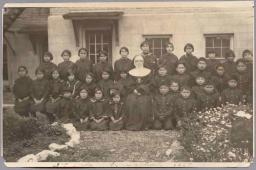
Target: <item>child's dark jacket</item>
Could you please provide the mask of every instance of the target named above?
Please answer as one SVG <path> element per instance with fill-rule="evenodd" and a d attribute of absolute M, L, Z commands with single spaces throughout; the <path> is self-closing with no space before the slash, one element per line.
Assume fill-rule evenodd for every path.
<path fill-rule="evenodd" d="M 179 61 L 182 62 L 184 62 L 186 65 L 187 71 L 188 73 L 193 71 L 196 70 L 198 61 L 197 57 L 191 54 L 187 55 L 189 54 L 184 54 L 184 55 L 180 57 Z"/>
<path fill-rule="evenodd" d="M 114 65 L 115 79 L 118 80 L 120 79 L 120 73 L 123 72 L 127 72 L 133 68 L 134 67 L 133 65 L 133 61 L 131 59 L 127 58 L 121 58 L 117 60 Z"/>
<path fill-rule="evenodd" d="M 162 66 L 166 68 L 167 68 L 168 75 L 172 75 L 175 74 L 175 70 L 176 64 L 178 60 L 178 57 L 172 53 L 167 53 L 163 55 L 159 58 L 159 59 L 158 63 L 159 67 L 163 67 Z"/>
<path fill-rule="evenodd" d="M 111 64 L 107 62 L 100 62 L 96 64 L 95 63 L 93 70 L 93 72 L 96 77 L 97 81 L 98 81 L 100 80 L 102 76 L 102 72 L 104 71 L 108 71 L 110 74 L 110 78 L 113 74 L 113 69 Z"/>
<path fill-rule="evenodd" d="M 80 118 L 84 119 L 90 116 L 90 112 L 91 106 L 90 100 L 89 98 L 85 99 L 83 99 L 79 98 L 75 100 L 74 109 L 74 117 L 78 120 L 82 119 Z"/>
<path fill-rule="evenodd" d="M 90 118 L 100 119 L 104 117 L 107 117 L 105 118 L 109 117 L 107 113 L 107 102 L 108 102 L 107 100 L 103 98 L 103 99 L 98 100 L 94 98 L 93 98 L 90 100 L 91 104 L 90 102 L 91 107 L 90 112 Z"/>
<path fill-rule="evenodd" d="M 179 119 L 185 116 L 187 115 L 185 114 L 189 114 L 191 113 L 197 109 L 197 101 L 192 97 L 190 97 L 186 99 L 182 97 L 180 97 L 176 99 L 175 104 L 175 108 L 176 118 Z"/>
<path fill-rule="evenodd" d="M 235 87 L 237 88 L 228 88 L 230 87 L 226 88 L 225 91 L 224 89 L 221 95 L 222 103 L 225 104 L 228 102 L 229 103 L 238 105 L 241 101 L 242 103 L 242 92 L 239 88 Z"/>
<path fill-rule="evenodd" d="M 58 64 L 58 69 L 60 74 L 60 78 L 64 80 L 67 80 L 68 72 L 70 71 L 75 72 L 76 68 L 75 69 L 75 64 L 71 61 L 64 61 Z"/>
<path fill-rule="evenodd" d="M 92 72 L 92 62 L 87 58 L 85 59 L 81 59 L 77 60 L 75 64 L 76 76 L 78 80 L 82 82 L 85 81 L 85 77 L 87 73 Z"/>
<path fill-rule="evenodd" d="M 31 91 L 31 97 L 36 99 L 39 100 L 43 98 L 44 98 L 45 101 L 48 96 L 50 91 L 50 87 L 49 82 L 47 79 L 36 79 L 35 81 L 34 79 L 32 84 Z"/>
<path fill-rule="evenodd" d="M 109 117 L 113 117 L 116 121 L 117 120 L 121 118 L 123 118 L 124 120 L 126 113 L 125 115 L 125 110 L 124 106 L 125 106 L 123 102 L 121 100 L 119 103 L 115 103 L 111 100 L 110 100 L 107 105 L 107 113 Z"/>
<path fill-rule="evenodd" d="M 15 80 L 15 82 L 13 88 L 13 93 L 15 97 L 15 98 L 20 99 L 22 99 L 26 97 L 30 96 L 30 93 L 33 82 L 31 78 L 27 76 L 23 77 L 21 77 Z"/>
<path fill-rule="evenodd" d="M 51 79 L 52 75 L 51 74 L 53 71 L 57 69 L 57 65 L 51 62 L 42 62 L 38 67 L 38 69 L 42 69 L 44 72 L 44 77 L 48 79 Z"/>
<path fill-rule="evenodd" d="M 157 94 L 154 98 L 154 103 L 153 101 L 154 108 L 153 106 L 154 112 L 154 116 L 157 117 L 168 117 L 173 115 L 174 113 L 174 102 L 175 100 L 170 96 L 172 95 L 166 94 L 167 95 Z"/>

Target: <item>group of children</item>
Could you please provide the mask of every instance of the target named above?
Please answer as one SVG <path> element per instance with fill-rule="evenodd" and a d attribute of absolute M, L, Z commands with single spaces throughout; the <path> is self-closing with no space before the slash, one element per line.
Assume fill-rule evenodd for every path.
<path fill-rule="evenodd" d="M 128 48 L 124 47 L 120 49 L 121 58 L 114 63 L 114 69 L 108 59 L 106 51 L 99 51 L 98 55 L 99 59 L 99 63 L 93 64 L 89 59 L 88 50 L 82 47 L 78 52 L 79 59 L 74 63 L 70 61 L 71 53 L 69 50 L 64 50 L 61 55 L 64 61 L 57 65 L 52 63 L 53 57 L 50 52 L 46 52 L 43 57 L 43 61 L 35 71 L 36 79 L 32 80 L 28 75 L 28 69 L 24 66 L 19 66 L 18 71 L 19 77 L 15 82 L 13 89 L 15 99 L 15 112 L 23 116 L 36 116 L 37 112 L 45 114 L 48 118 L 50 122 L 72 122 L 79 128 L 83 130 L 89 129 L 94 130 L 119 130 L 123 129 L 134 130 L 129 126 L 131 119 L 135 125 L 137 120 L 129 118 L 129 109 L 136 113 L 136 109 L 144 109 L 151 114 L 145 114 L 149 119 L 150 125 L 145 128 L 134 128 L 140 130 L 151 128 L 156 129 L 173 129 L 181 125 L 182 118 L 188 114 L 196 110 L 202 110 L 228 103 L 236 104 L 245 103 L 252 103 L 252 86 L 253 82 L 252 77 L 252 51 L 245 50 L 241 59 L 234 61 L 235 55 L 232 50 L 227 51 L 225 55 L 225 61 L 221 62 L 217 59 L 214 51 L 209 52 L 206 58 L 198 58 L 193 55 L 194 47 L 189 43 L 185 45 L 184 50 L 185 54 L 179 58 L 173 54 L 174 47 L 172 43 L 166 44 L 166 53 L 162 56 L 154 56 L 150 51 L 149 43 L 146 41 L 141 44 L 142 56 L 144 60 L 144 66 L 152 71 L 148 80 L 144 82 L 149 89 L 146 105 L 138 108 L 137 105 L 132 105 L 126 100 L 130 94 L 135 94 L 139 97 L 142 94 L 136 89 L 137 79 L 129 75 L 129 71 L 134 68 L 133 60 L 128 58 L 129 52 Z M 141 105 L 145 104 L 138 99 L 138 104 Z"/>

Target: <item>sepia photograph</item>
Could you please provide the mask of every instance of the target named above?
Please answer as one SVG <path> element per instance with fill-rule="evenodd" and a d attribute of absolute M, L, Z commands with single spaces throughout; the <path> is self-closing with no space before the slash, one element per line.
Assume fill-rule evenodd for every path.
<path fill-rule="evenodd" d="M 68 3 L 6 3 L 2 8 L 2 51 L 2 79 L 2 141 L 2 156 L 7 167 L 248 167 L 252 164 L 254 151 L 253 132 L 254 127 L 253 120 L 254 34 L 254 2 L 250 1 L 142 2 L 101 2 L 73 3 Z"/>

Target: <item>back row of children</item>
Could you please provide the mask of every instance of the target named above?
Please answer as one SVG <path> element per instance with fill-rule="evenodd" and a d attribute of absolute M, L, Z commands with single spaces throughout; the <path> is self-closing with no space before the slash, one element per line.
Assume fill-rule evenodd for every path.
<path fill-rule="evenodd" d="M 136 82 L 128 73 L 134 66 L 132 60 L 128 58 L 129 52 L 128 48 L 122 47 L 120 51 L 121 58 L 115 62 L 113 70 L 112 65 L 107 61 L 107 54 L 104 50 L 99 52 L 99 62 L 95 65 L 89 60 L 87 49 L 81 48 L 78 52 L 79 59 L 74 63 L 70 61 L 71 53 L 69 50 L 64 50 L 61 55 L 64 61 L 57 65 L 52 63 L 53 55 L 47 51 L 43 57 L 43 61 L 35 71 L 36 79 L 32 81 L 28 74 L 28 69 L 24 66 L 20 66 L 18 69 L 19 78 L 15 81 L 13 91 L 15 98 L 15 111 L 22 116 L 35 116 L 37 112 L 46 114 L 50 122 L 57 121 L 64 122 L 73 121 L 80 129 L 103 130 L 120 130 L 126 127 L 127 107 L 126 98 L 128 94 L 133 93 L 133 87 Z M 149 82 L 150 92 L 150 99 L 152 103 L 152 115 L 150 128 L 167 130 L 172 129 L 181 124 L 182 117 L 196 109 L 199 110 L 215 107 L 228 103 L 236 104 L 245 103 L 252 103 L 252 52 L 248 50 L 244 50 L 242 57 L 235 62 L 235 53 L 231 50 L 227 51 L 225 55 L 225 63 L 220 63 L 216 58 L 216 53 L 213 51 L 209 52 L 206 58 L 198 58 L 193 55 L 194 47 L 189 43 L 185 45 L 184 50 L 185 54 L 179 58 L 173 54 L 174 45 L 171 43 L 166 44 L 166 54 L 158 58 L 151 53 L 149 43 L 145 41 L 141 45 L 142 54 L 141 55 L 144 59 L 144 66 L 152 71 L 152 75 Z"/>

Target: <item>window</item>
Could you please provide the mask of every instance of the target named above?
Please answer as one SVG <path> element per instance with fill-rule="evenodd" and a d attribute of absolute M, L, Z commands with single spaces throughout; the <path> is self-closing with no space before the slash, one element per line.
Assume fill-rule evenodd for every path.
<path fill-rule="evenodd" d="M 146 40 L 148 41 L 150 45 L 151 51 L 156 57 L 158 57 L 162 56 L 165 52 L 165 47 L 166 43 L 171 42 L 170 40 L 172 36 L 173 35 L 144 35 L 145 39 Z"/>
<path fill-rule="evenodd" d="M 208 52 L 213 51 L 216 53 L 216 58 L 220 58 L 220 59 L 225 57 L 225 54 L 227 50 L 232 49 L 233 39 L 233 34 L 205 34 L 205 44 L 206 50 L 205 48 L 206 55 L 207 57 Z"/>

